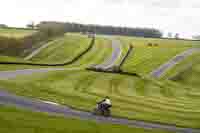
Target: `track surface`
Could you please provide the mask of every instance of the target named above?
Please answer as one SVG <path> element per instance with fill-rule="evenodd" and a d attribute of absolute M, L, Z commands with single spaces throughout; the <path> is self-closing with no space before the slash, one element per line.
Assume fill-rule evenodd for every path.
<path fill-rule="evenodd" d="M 98 68 L 105 69 L 105 70 L 114 66 L 116 61 L 117 61 L 118 58 L 120 58 L 122 52 L 121 51 L 121 44 L 119 40 L 112 39 L 112 49 L 113 49 L 111 57 L 107 59 L 101 64 L 93 66 L 93 67 Z"/>
<path fill-rule="evenodd" d="M 56 40 L 55 40 L 51 42 L 47 43 L 43 45 L 37 49 L 35 50 L 30 54 L 26 57 L 25 56 L 24 60 L 29 60 L 35 56 L 41 51 L 49 46 L 55 42 L 59 40 L 58 39 Z"/>
<path fill-rule="evenodd" d="M 153 77 L 158 78 L 162 76 L 166 71 L 174 66 L 178 63 L 182 61 L 187 57 L 191 55 L 196 52 L 200 52 L 200 48 L 193 48 L 189 49 L 177 55 L 164 64 L 162 65 L 158 68 L 149 74 Z"/>
<path fill-rule="evenodd" d="M 148 129 L 159 129 L 171 131 L 179 133 L 199 133 L 200 131 L 200 130 L 196 129 L 184 128 L 177 127 L 172 125 L 167 125 L 155 123 L 141 121 L 135 120 L 131 120 L 119 118 L 115 118 L 109 117 L 109 118 L 92 115 L 91 113 L 87 112 L 74 110 L 68 107 L 64 106 L 54 103 L 45 101 L 30 99 L 23 97 L 18 96 L 1 91 L 0 92 L 0 104 L 5 105 L 13 105 L 21 108 L 28 109 L 33 111 L 44 112 L 50 113 L 50 115 L 63 115 L 66 117 L 70 117 L 77 118 L 83 120 L 92 120 L 98 122 L 118 124 L 126 125 L 136 127 Z"/>
<path fill-rule="evenodd" d="M 59 105 L 59 104 L 48 101 L 44 101 L 17 96 L 3 91 L 0 91 L 0 104 L 7 105 L 13 105 L 17 107 L 33 110 L 32 111 L 46 112 L 50 114 L 51 115 L 63 115 L 66 117 L 73 117 L 84 120 L 91 120 L 102 123 L 106 123 L 121 124 L 130 126 L 143 128 L 148 129 L 159 129 L 171 131 L 179 133 L 200 133 L 200 129 L 184 128 L 178 127 L 174 125 L 169 125 L 150 122 L 141 121 L 137 120 L 131 120 L 119 118 L 115 118 L 111 117 L 107 118 L 98 116 L 95 116 L 88 112 L 74 110 L 66 106 Z M 62 68 L 43 68 L 39 69 L 32 69 L 20 70 L 12 71 L 0 72 L 0 78 L 3 79 L 14 78 L 19 75 L 30 75 L 33 73 L 41 73 L 51 71 L 68 70 L 70 69 Z M 120 55 L 121 51 L 119 45 L 121 43 L 116 40 L 113 40 L 113 50 L 112 57 L 102 64 L 97 66 L 99 66 L 105 68 L 110 67 L 114 65 L 114 63 Z M 74 70 L 81 69 L 79 68 L 71 68 Z"/>

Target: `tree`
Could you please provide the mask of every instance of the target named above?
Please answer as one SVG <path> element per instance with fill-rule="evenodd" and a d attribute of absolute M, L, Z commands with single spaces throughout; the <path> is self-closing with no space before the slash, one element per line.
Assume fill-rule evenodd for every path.
<path fill-rule="evenodd" d="M 0 28 L 7 28 L 8 26 L 4 24 L 0 24 Z"/>
<path fill-rule="evenodd" d="M 179 33 L 176 33 L 175 35 L 175 39 L 179 39 Z"/>
<path fill-rule="evenodd" d="M 39 24 L 37 26 L 40 31 L 44 33 L 49 37 L 62 35 L 66 32 L 65 29 L 65 24 L 60 22 L 48 21 L 44 21 Z"/>
<path fill-rule="evenodd" d="M 97 25 L 85 24 L 73 23 L 65 22 L 67 23 L 60 22 L 48 21 L 44 21 L 37 25 L 37 26 L 39 30 L 44 32 L 47 33 L 48 36 L 52 36 L 54 34 L 63 34 L 67 32 L 72 32 L 91 33 L 99 34 L 118 35 L 126 35 L 131 36 L 146 37 L 157 38 L 161 38 L 162 36 L 162 32 L 157 29 L 151 28 L 133 28 L 123 27 L 107 26 Z"/>
<path fill-rule="evenodd" d="M 65 23 L 65 32 L 78 32 L 87 33 L 87 32 L 99 34 L 117 35 L 124 35 L 133 36 L 144 37 L 161 38 L 163 33 L 158 30 L 153 28 L 133 28 L 123 27 L 109 26 L 95 25 L 87 24 L 89 25 L 74 23 L 67 23 L 69 22 Z"/>
<path fill-rule="evenodd" d="M 32 22 L 26 25 L 28 27 L 26 28 L 34 29 L 35 27 L 35 26 L 34 22 Z"/>
<path fill-rule="evenodd" d="M 170 31 L 167 36 L 169 37 L 167 38 L 172 38 L 172 33 Z"/>
<path fill-rule="evenodd" d="M 200 35 L 196 35 L 196 36 L 191 37 L 196 40 L 200 40 Z"/>

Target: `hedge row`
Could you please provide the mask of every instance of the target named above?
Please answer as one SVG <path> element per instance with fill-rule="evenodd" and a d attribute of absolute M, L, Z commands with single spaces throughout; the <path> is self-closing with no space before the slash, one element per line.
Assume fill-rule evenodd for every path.
<path fill-rule="evenodd" d="M 27 36 L 23 38 L 13 38 L 0 36 L 0 53 L 1 55 L 12 56 L 24 56 L 25 52 L 27 49 L 31 49 L 37 44 L 40 42 L 48 40 L 49 38 L 45 33 L 41 32 L 37 32 L 29 36 Z"/>

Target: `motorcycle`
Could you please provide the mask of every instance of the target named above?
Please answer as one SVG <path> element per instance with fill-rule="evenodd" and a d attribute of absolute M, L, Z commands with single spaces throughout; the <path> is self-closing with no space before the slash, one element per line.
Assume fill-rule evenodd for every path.
<path fill-rule="evenodd" d="M 111 112 L 109 108 L 110 107 L 106 107 L 102 104 L 100 103 L 97 103 L 97 106 L 93 109 L 93 113 L 94 115 L 98 115 L 102 116 L 109 117 L 111 116 Z"/>

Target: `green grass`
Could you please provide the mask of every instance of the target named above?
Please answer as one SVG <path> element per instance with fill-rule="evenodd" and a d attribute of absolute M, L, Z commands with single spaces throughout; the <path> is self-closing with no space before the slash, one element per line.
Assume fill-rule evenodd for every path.
<path fill-rule="evenodd" d="M 116 74 L 100 73 L 82 70 L 74 71 L 67 71 L 51 72 L 43 74 L 37 74 L 29 76 L 19 77 L 17 79 L 0 81 L 0 88 L 5 88 L 9 91 L 17 94 L 41 99 L 51 101 L 70 106 L 74 108 L 89 111 L 94 107 L 97 101 L 101 100 L 104 96 L 108 95 L 111 97 L 113 104 L 112 112 L 114 116 L 157 122 L 172 124 L 189 127 L 200 128 L 200 116 L 199 118 L 200 109 L 199 104 L 200 100 L 198 96 L 192 94 L 199 94 L 199 90 L 197 88 L 193 88 L 172 82 L 167 80 L 165 81 L 157 81 L 146 76 L 147 74 L 177 54 L 189 48 L 197 46 L 197 42 L 186 41 L 151 39 L 146 40 L 142 38 L 124 38 L 120 38 L 123 44 L 122 48 L 123 50 L 123 55 L 127 49 L 128 44 L 134 42 L 134 50 L 125 63 L 123 67 L 123 71 L 134 72 L 144 75 L 143 77 L 139 77 Z M 65 67 L 80 67 L 84 68 L 94 64 L 98 64 L 104 61 L 111 53 L 111 41 L 103 38 L 98 37 L 94 47 L 87 53 L 73 64 Z M 159 43 L 159 47 L 149 47 L 145 45 L 150 41 L 151 42 Z"/>
<path fill-rule="evenodd" d="M 150 38 L 134 37 L 125 37 L 119 36 L 121 37 L 117 37 L 119 38 L 123 41 L 127 42 L 126 43 L 134 45 L 135 47 L 148 46 L 149 43 L 154 44 L 152 45 L 157 44 L 158 44 L 159 47 L 184 47 L 182 46 L 187 47 L 198 47 L 200 43 L 200 41 L 195 41 L 177 40 L 173 39 L 173 40 L 168 39 L 164 39 Z"/>
<path fill-rule="evenodd" d="M 46 68 L 50 68 L 48 67 L 42 66 L 38 66 L 24 65 L 10 65 L 0 64 L 0 71 L 12 71 L 17 70 L 30 69 Z"/>
<path fill-rule="evenodd" d="M 0 61 L 5 62 L 3 61 L 7 62 L 5 61 L 16 62 L 20 62 L 25 61 L 23 59 L 18 57 L 6 56 L 0 55 Z"/>
<path fill-rule="evenodd" d="M 119 65 L 121 62 L 123 58 L 127 53 L 129 49 L 129 45 L 124 44 L 122 40 L 121 42 L 120 38 L 119 40 L 121 44 L 121 56 L 119 57 L 115 63 L 115 65 Z"/>
<path fill-rule="evenodd" d="M 65 36 L 52 42 L 50 42 L 51 44 L 46 48 L 41 51 L 35 56 L 30 60 L 34 62 L 49 63 L 60 63 L 69 61 L 76 57 L 77 55 L 81 53 L 86 49 L 89 47 L 91 40 L 85 36 L 75 35 L 65 35 Z"/>
<path fill-rule="evenodd" d="M 139 128 L 129 127 L 121 125 L 108 124 L 102 123 L 97 123 L 92 121 L 80 120 L 71 118 L 67 118 L 67 119 L 60 116 L 49 116 L 48 114 L 44 113 L 36 113 L 29 111 L 22 110 L 11 107 L 4 106 L 0 105 L 0 132 L 3 133 L 9 133 L 13 132 L 18 133 L 37 133 L 35 132 L 42 133 L 103 133 L 107 132 L 112 133 L 119 133 L 122 131 L 127 133 L 131 133 L 135 132 L 140 133 L 167 133 L 167 132 L 156 130 L 147 130 Z"/>
<path fill-rule="evenodd" d="M 94 47 L 87 53 L 83 56 L 76 61 L 78 62 L 76 62 L 71 65 L 68 66 L 73 67 L 81 67 L 85 68 L 90 66 L 93 65 L 99 64 L 104 62 L 105 60 L 111 56 L 112 50 L 111 40 L 106 39 L 101 37 L 97 37 L 95 41 L 95 47 Z"/>
<path fill-rule="evenodd" d="M 80 58 L 75 62 L 72 64 L 64 66 L 58 66 L 61 67 L 69 68 L 74 67 L 79 67 L 83 69 L 93 64 L 97 64 L 101 63 L 107 58 L 111 55 L 112 49 L 111 45 L 111 41 L 103 38 L 98 38 L 100 37 L 96 38 L 95 44 L 93 48 Z M 43 67 L 38 66 L 22 65 L 6 65 L 0 64 L 0 71 L 14 70 L 21 69 L 26 69 L 30 68 L 34 69 L 39 68 L 46 68 L 45 66 Z M 19 58 L 4 56 L 0 56 L 0 60 L 3 61 L 26 62 L 34 62 L 32 61 L 24 61 L 23 59 Z M 87 45 L 86 43 L 84 47 L 83 45 L 81 48 L 74 49 L 74 53 L 76 53 L 76 49 L 77 51 L 86 47 Z M 61 57 L 61 58 L 65 59 L 62 57 Z M 67 58 L 69 58 L 68 56 Z M 62 63 L 61 61 L 60 63 Z"/>
<path fill-rule="evenodd" d="M 198 58 L 200 55 L 200 54 L 198 51 L 197 53 L 193 53 L 193 54 L 187 57 L 182 61 L 178 63 L 172 68 L 166 71 L 161 78 L 161 79 L 166 80 L 164 79 L 169 79 L 175 77 L 184 71 L 192 67 L 189 66 L 194 65 L 199 62 L 199 58 Z"/>
<path fill-rule="evenodd" d="M 99 73 L 81 70 L 82 71 L 69 71 L 51 72 L 47 74 L 40 74 L 28 76 L 23 77 L 11 80 L 0 81 L 0 88 L 8 88 L 5 90 L 21 95 L 38 98 L 44 100 L 46 100 L 68 105 L 74 108 L 90 111 L 95 105 L 97 101 L 101 100 L 104 96 L 108 95 L 111 97 L 113 104 L 112 112 L 114 116 L 124 117 L 132 119 L 137 119 L 156 122 L 160 122 L 170 124 L 176 124 L 182 126 L 200 128 L 199 105 L 199 98 L 191 95 L 194 91 L 189 88 L 181 86 L 177 84 L 169 82 L 161 82 L 145 78 L 144 79 L 132 76 L 112 74 Z"/>
<path fill-rule="evenodd" d="M 28 61 L 23 61 L 25 60 L 19 58 L 9 57 L 5 58 L 5 56 L 0 57 L 0 61 L 22 62 L 49 63 L 53 64 L 56 63 L 61 63 L 72 60 L 74 57 L 83 51 L 89 46 L 91 39 L 87 38 L 87 36 L 78 34 L 70 33 L 68 33 L 63 37 L 53 40 L 47 44 L 51 44 L 46 48 L 42 50 L 32 58 Z M 95 44 L 95 48 L 92 49 L 92 52 L 87 52 L 90 53 L 85 56 L 78 62 L 74 65 L 73 66 L 83 65 L 90 66 L 88 65 L 96 64 L 100 63 L 106 59 L 105 57 L 107 57 L 111 55 L 112 48 L 111 45 L 111 40 L 98 36 L 100 37 L 96 37 Z M 126 52 L 128 47 L 126 46 L 121 48 L 123 49 L 122 53 L 122 57 Z M 87 65 L 87 62 L 91 62 Z M 119 59 L 118 62 L 120 61 Z"/>
<path fill-rule="evenodd" d="M 0 28 L 0 36 L 8 37 L 13 38 L 22 38 L 29 35 L 33 34 L 35 32 L 37 32 L 33 30 L 29 30 L 17 29 L 12 28 L 14 29 L 12 29 L 8 28 L 10 29 L 6 28 Z"/>
<path fill-rule="evenodd" d="M 183 84 L 198 88 L 200 87 L 200 64 L 198 61 L 198 64 L 194 64 L 193 66 L 189 68 L 185 71 L 179 75 L 175 81 L 176 81 Z"/>
<path fill-rule="evenodd" d="M 0 55 L 0 61 L 19 62 L 39 63 L 43 64 L 45 63 L 54 64 L 67 62 L 71 60 L 84 51 L 88 48 L 91 42 L 91 39 L 87 38 L 86 36 L 82 36 L 77 34 L 70 34 L 62 37 L 56 38 L 46 44 L 42 44 L 44 45 L 48 45 L 48 47 L 43 49 L 29 60 L 24 60 L 23 58 L 17 57 L 12 57 Z"/>
<path fill-rule="evenodd" d="M 167 71 L 162 78 L 163 79 L 172 79 L 172 80 L 185 86 L 187 86 L 191 88 L 199 88 L 200 84 L 199 80 L 200 78 L 200 58 L 199 60 L 200 53 L 197 52 L 190 56 L 186 58 L 186 59 L 179 63 L 175 65 L 176 66 L 172 68 Z"/>
<path fill-rule="evenodd" d="M 154 39 L 150 38 L 148 39 L 140 38 L 136 38 L 122 37 L 120 38 L 124 44 L 125 45 L 131 44 L 134 46 L 134 50 L 133 51 L 128 58 L 125 63 L 122 70 L 130 72 L 135 72 L 141 74 L 141 75 L 150 73 L 152 71 L 173 57 L 177 54 L 182 52 L 183 51 L 192 47 L 194 47 L 199 46 L 196 44 L 200 44 L 199 42 L 188 41 L 176 40 L 172 40 Z M 152 47 L 148 46 L 148 43 L 157 44 L 158 44 L 158 46 L 154 46 Z"/>
<path fill-rule="evenodd" d="M 36 68 L 42 68 L 38 66 L 21 65 L 13 65 L 15 64 L 11 65 L 0 64 L 0 71 L 14 70 L 21 69 Z M 13 62 L 29 62 L 24 60 L 23 59 L 18 57 L 4 56 L 0 56 L 0 61 L 5 62 L 3 61 L 8 62 L 6 61 Z"/>

